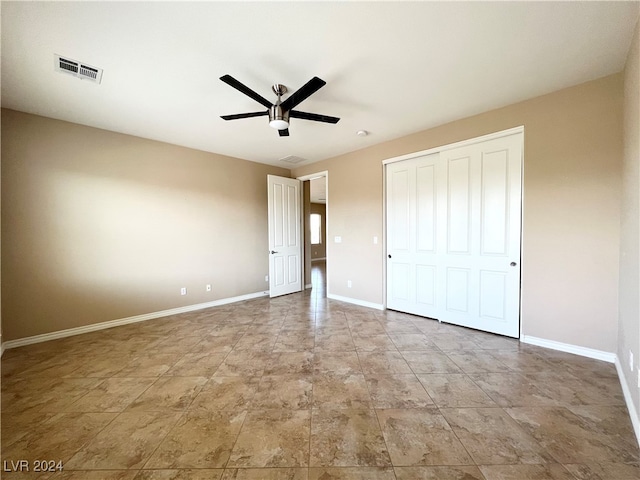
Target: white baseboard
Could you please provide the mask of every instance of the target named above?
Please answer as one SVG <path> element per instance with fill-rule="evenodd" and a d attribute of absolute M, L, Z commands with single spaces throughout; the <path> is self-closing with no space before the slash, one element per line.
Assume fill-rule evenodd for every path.
<path fill-rule="evenodd" d="M 326 257 L 320 257 L 318 258 L 313 258 L 312 257 L 311 262 L 324 261 L 326 260 Z"/>
<path fill-rule="evenodd" d="M 312 288 L 312 284 L 310 283 L 311 284 L 306 284 L 304 288 L 306 289 L 310 289 Z"/>
<path fill-rule="evenodd" d="M 378 304 L 357 299 L 331 294 L 327 294 L 327 298 L 357 305 L 361 306 L 375 309 L 380 310 L 384 310 L 384 306 L 382 304 Z"/>
<path fill-rule="evenodd" d="M 2 349 L 14 348 L 61 338 L 82 334 L 114 327 L 183 313 L 252 299 L 268 295 L 268 292 L 258 292 L 249 294 L 217 300 L 209 302 L 186 306 L 119 319 L 53 332 L 14 340 L 10 340 L 2 343 Z"/>
<path fill-rule="evenodd" d="M 617 354 L 609 352 L 564 343 L 540 338 L 527 335 L 521 335 L 520 341 L 524 343 L 574 354 L 586 357 L 604 361 L 611 363 L 615 363 Z"/>
<path fill-rule="evenodd" d="M 626 381 L 626 378 L 623 373 L 623 369 L 619 359 L 616 354 L 615 364 L 619 379 L 623 392 L 625 401 L 638 444 L 640 445 L 640 417 L 635 407 L 629 386 Z"/>

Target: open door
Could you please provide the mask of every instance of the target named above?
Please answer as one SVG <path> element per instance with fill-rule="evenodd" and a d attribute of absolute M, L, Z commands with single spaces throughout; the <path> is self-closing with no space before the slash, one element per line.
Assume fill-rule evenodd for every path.
<path fill-rule="evenodd" d="M 270 298 L 291 293 L 302 291 L 302 263 L 301 206 L 301 184 L 300 180 L 270 175 L 268 175 L 268 222 L 269 244 L 269 288 Z"/>

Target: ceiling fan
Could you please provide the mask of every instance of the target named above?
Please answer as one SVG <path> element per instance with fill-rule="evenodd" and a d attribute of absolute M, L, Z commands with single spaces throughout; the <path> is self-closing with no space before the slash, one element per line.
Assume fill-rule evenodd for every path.
<path fill-rule="evenodd" d="M 298 90 L 289 96 L 286 100 L 282 101 L 281 96 L 287 93 L 287 89 L 284 85 L 276 84 L 272 86 L 272 90 L 278 97 L 276 103 L 273 104 L 263 97 L 228 74 L 219 78 L 232 87 L 243 93 L 264 106 L 268 110 L 230 115 L 224 115 L 220 117 L 225 120 L 233 120 L 268 115 L 269 119 L 269 125 L 273 128 L 277 129 L 280 136 L 289 136 L 289 119 L 294 118 L 336 124 L 340 119 L 335 117 L 298 111 L 293 109 L 302 102 L 325 85 L 327 83 L 318 77 L 314 77 Z"/>

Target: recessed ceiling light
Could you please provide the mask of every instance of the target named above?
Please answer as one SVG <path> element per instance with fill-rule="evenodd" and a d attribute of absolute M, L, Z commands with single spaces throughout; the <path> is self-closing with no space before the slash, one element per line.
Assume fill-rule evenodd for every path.
<path fill-rule="evenodd" d="M 367 136 L 369 132 L 368 132 L 365 130 L 359 130 L 357 133 L 358 136 L 363 137 Z"/>

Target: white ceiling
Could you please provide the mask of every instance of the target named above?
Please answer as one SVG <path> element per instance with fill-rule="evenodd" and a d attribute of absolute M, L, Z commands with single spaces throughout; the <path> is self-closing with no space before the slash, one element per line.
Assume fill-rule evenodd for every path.
<path fill-rule="evenodd" d="M 326 204 L 326 176 L 315 178 L 310 180 L 310 199 L 311 203 L 315 203 Z"/>
<path fill-rule="evenodd" d="M 2 2 L 2 106 L 68 121 L 246 159 L 288 167 L 277 160 L 291 154 L 313 162 L 620 71 L 624 63 L 638 13 L 638 2 L 370 2 L 144 2 Z M 289 137 L 279 137 L 263 117 L 224 122 L 219 115 L 261 110 L 260 105 L 217 79 L 228 73 L 268 99 L 275 100 L 269 86 L 280 82 L 294 91 L 316 75 L 328 84 L 296 109 L 341 117 L 337 126 L 293 119 Z M 53 71 L 55 53 L 105 69 L 100 86 Z M 372 132 L 366 137 L 355 136 L 362 129 Z"/>

